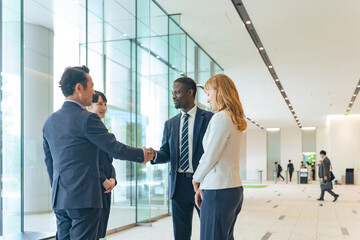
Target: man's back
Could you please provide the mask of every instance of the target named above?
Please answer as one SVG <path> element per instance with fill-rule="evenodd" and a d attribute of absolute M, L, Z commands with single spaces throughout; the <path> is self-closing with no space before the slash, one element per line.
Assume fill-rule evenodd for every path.
<path fill-rule="evenodd" d="M 44 140 L 44 149 L 47 149 L 45 161 L 49 171 L 49 175 L 51 183 L 53 189 L 52 193 L 53 207 L 55 209 L 89 208 L 101 208 L 102 206 L 100 191 L 101 191 L 99 178 L 98 147 L 88 140 L 86 136 L 86 123 L 90 117 L 96 117 L 96 115 L 89 112 L 72 102 L 65 102 L 61 109 L 51 115 L 45 123 L 43 128 Z"/>

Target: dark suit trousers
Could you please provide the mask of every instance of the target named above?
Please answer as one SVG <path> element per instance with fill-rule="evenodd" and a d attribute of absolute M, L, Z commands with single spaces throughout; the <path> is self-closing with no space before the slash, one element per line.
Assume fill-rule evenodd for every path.
<path fill-rule="evenodd" d="M 242 207 L 243 199 L 243 187 L 237 187 L 235 188 L 224 189 L 216 190 L 203 190 L 203 197 L 201 205 L 200 220 L 201 229 L 200 232 L 200 240 L 234 240 L 233 231 L 237 216 L 240 212 Z"/>
<path fill-rule="evenodd" d="M 177 173 L 175 193 L 172 200 L 172 216 L 173 220 L 174 240 L 190 240 L 191 238 L 192 227 L 193 211 L 195 207 L 199 215 L 199 210 L 196 208 L 194 198 L 195 193 L 193 188 L 192 181 L 191 177 L 187 178 L 184 174 Z"/>
<path fill-rule="evenodd" d="M 330 195 L 335 196 L 336 194 L 331 190 L 327 190 L 323 191 L 325 190 L 321 190 L 321 192 L 320 199 L 324 199 L 324 195 L 326 191 L 330 194 Z"/>
<path fill-rule="evenodd" d="M 74 240 L 81 240 L 85 239 L 90 240 L 96 239 L 97 235 L 98 227 L 100 218 L 101 208 L 83 208 L 79 209 L 59 210 L 53 210 L 56 216 L 57 222 L 57 227 L 56 240 L 65 240 L 69 239 Z"/>
<path fill-rule="evenodd" d="M 108 223 L 110 213 L 111 203 L 111 193 L 102 193 L 103 207 L 101 212 L 99 225 L 98 234 L 98 239 L 101 238 L 105 238 L 106 234 L 106 231 Z"/>
<path fill-rule="evenodd" d="M 292 180 L 292 178 L 293 172 L 289 172 L 290 180 L 291 182 Z"/>

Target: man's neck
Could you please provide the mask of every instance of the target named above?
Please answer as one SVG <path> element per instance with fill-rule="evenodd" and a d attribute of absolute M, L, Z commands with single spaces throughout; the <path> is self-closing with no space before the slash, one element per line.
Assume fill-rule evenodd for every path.
<path fill-rule="evenodd" d="M 186 112 L 186 113 L 192 109 L 195 105 L 193 102 L 192 104 L 191 104 L 186 108 L 182 109 L 182 111 Z"/>

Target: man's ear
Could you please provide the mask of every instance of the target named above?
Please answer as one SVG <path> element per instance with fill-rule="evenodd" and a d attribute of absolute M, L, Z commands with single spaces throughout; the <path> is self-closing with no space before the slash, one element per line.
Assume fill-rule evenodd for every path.
<path fill-rule="evenodd" d="M 192 96 L 194 95 L 194 90 L 193 89 L 189 89 L 188 92 L 189 95 Z"/>
<path fill-rule="evenodd" d="M 82 87 L 83 86 L 79 83 L 78 82 L 75 86 L 75 92 L 80 92 Z"/>

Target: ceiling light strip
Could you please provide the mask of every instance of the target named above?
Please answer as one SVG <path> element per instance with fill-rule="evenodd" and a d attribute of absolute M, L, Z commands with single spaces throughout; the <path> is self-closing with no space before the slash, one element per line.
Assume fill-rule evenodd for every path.
<path fill-rule="evenodd" d="M 356 86 L 354 93 L 353 93 L 348 106 L 345 112 L 345 115 L 348 115 L 355 101 L 358 94 L 359 94 L 360 88 L 360 78 Z"/>
<path fill-rule="evenodd" d="M 247 116 L 245 116 L 247 120 L 254 124 L 255 125 L 263 130 L 264 130 L 264 127 L 256 122 L 256 121 L 253 120 Z"/>
<path fill-rule="evenodd" d="M 280 92 L 284 99 L 299 128 L 303 127 L 302 126 L 289 99 L 286 94 L 284 89 L 277 75 L 274 67 L 270 60 L 262 43 L 248 14 L 242 1 L 243 0 L 232 0 L 233 4 L 237 11 L 240 17 L 244 24 L 244 25 L 253 41 L 257 49 L 273 79 Z"/>

